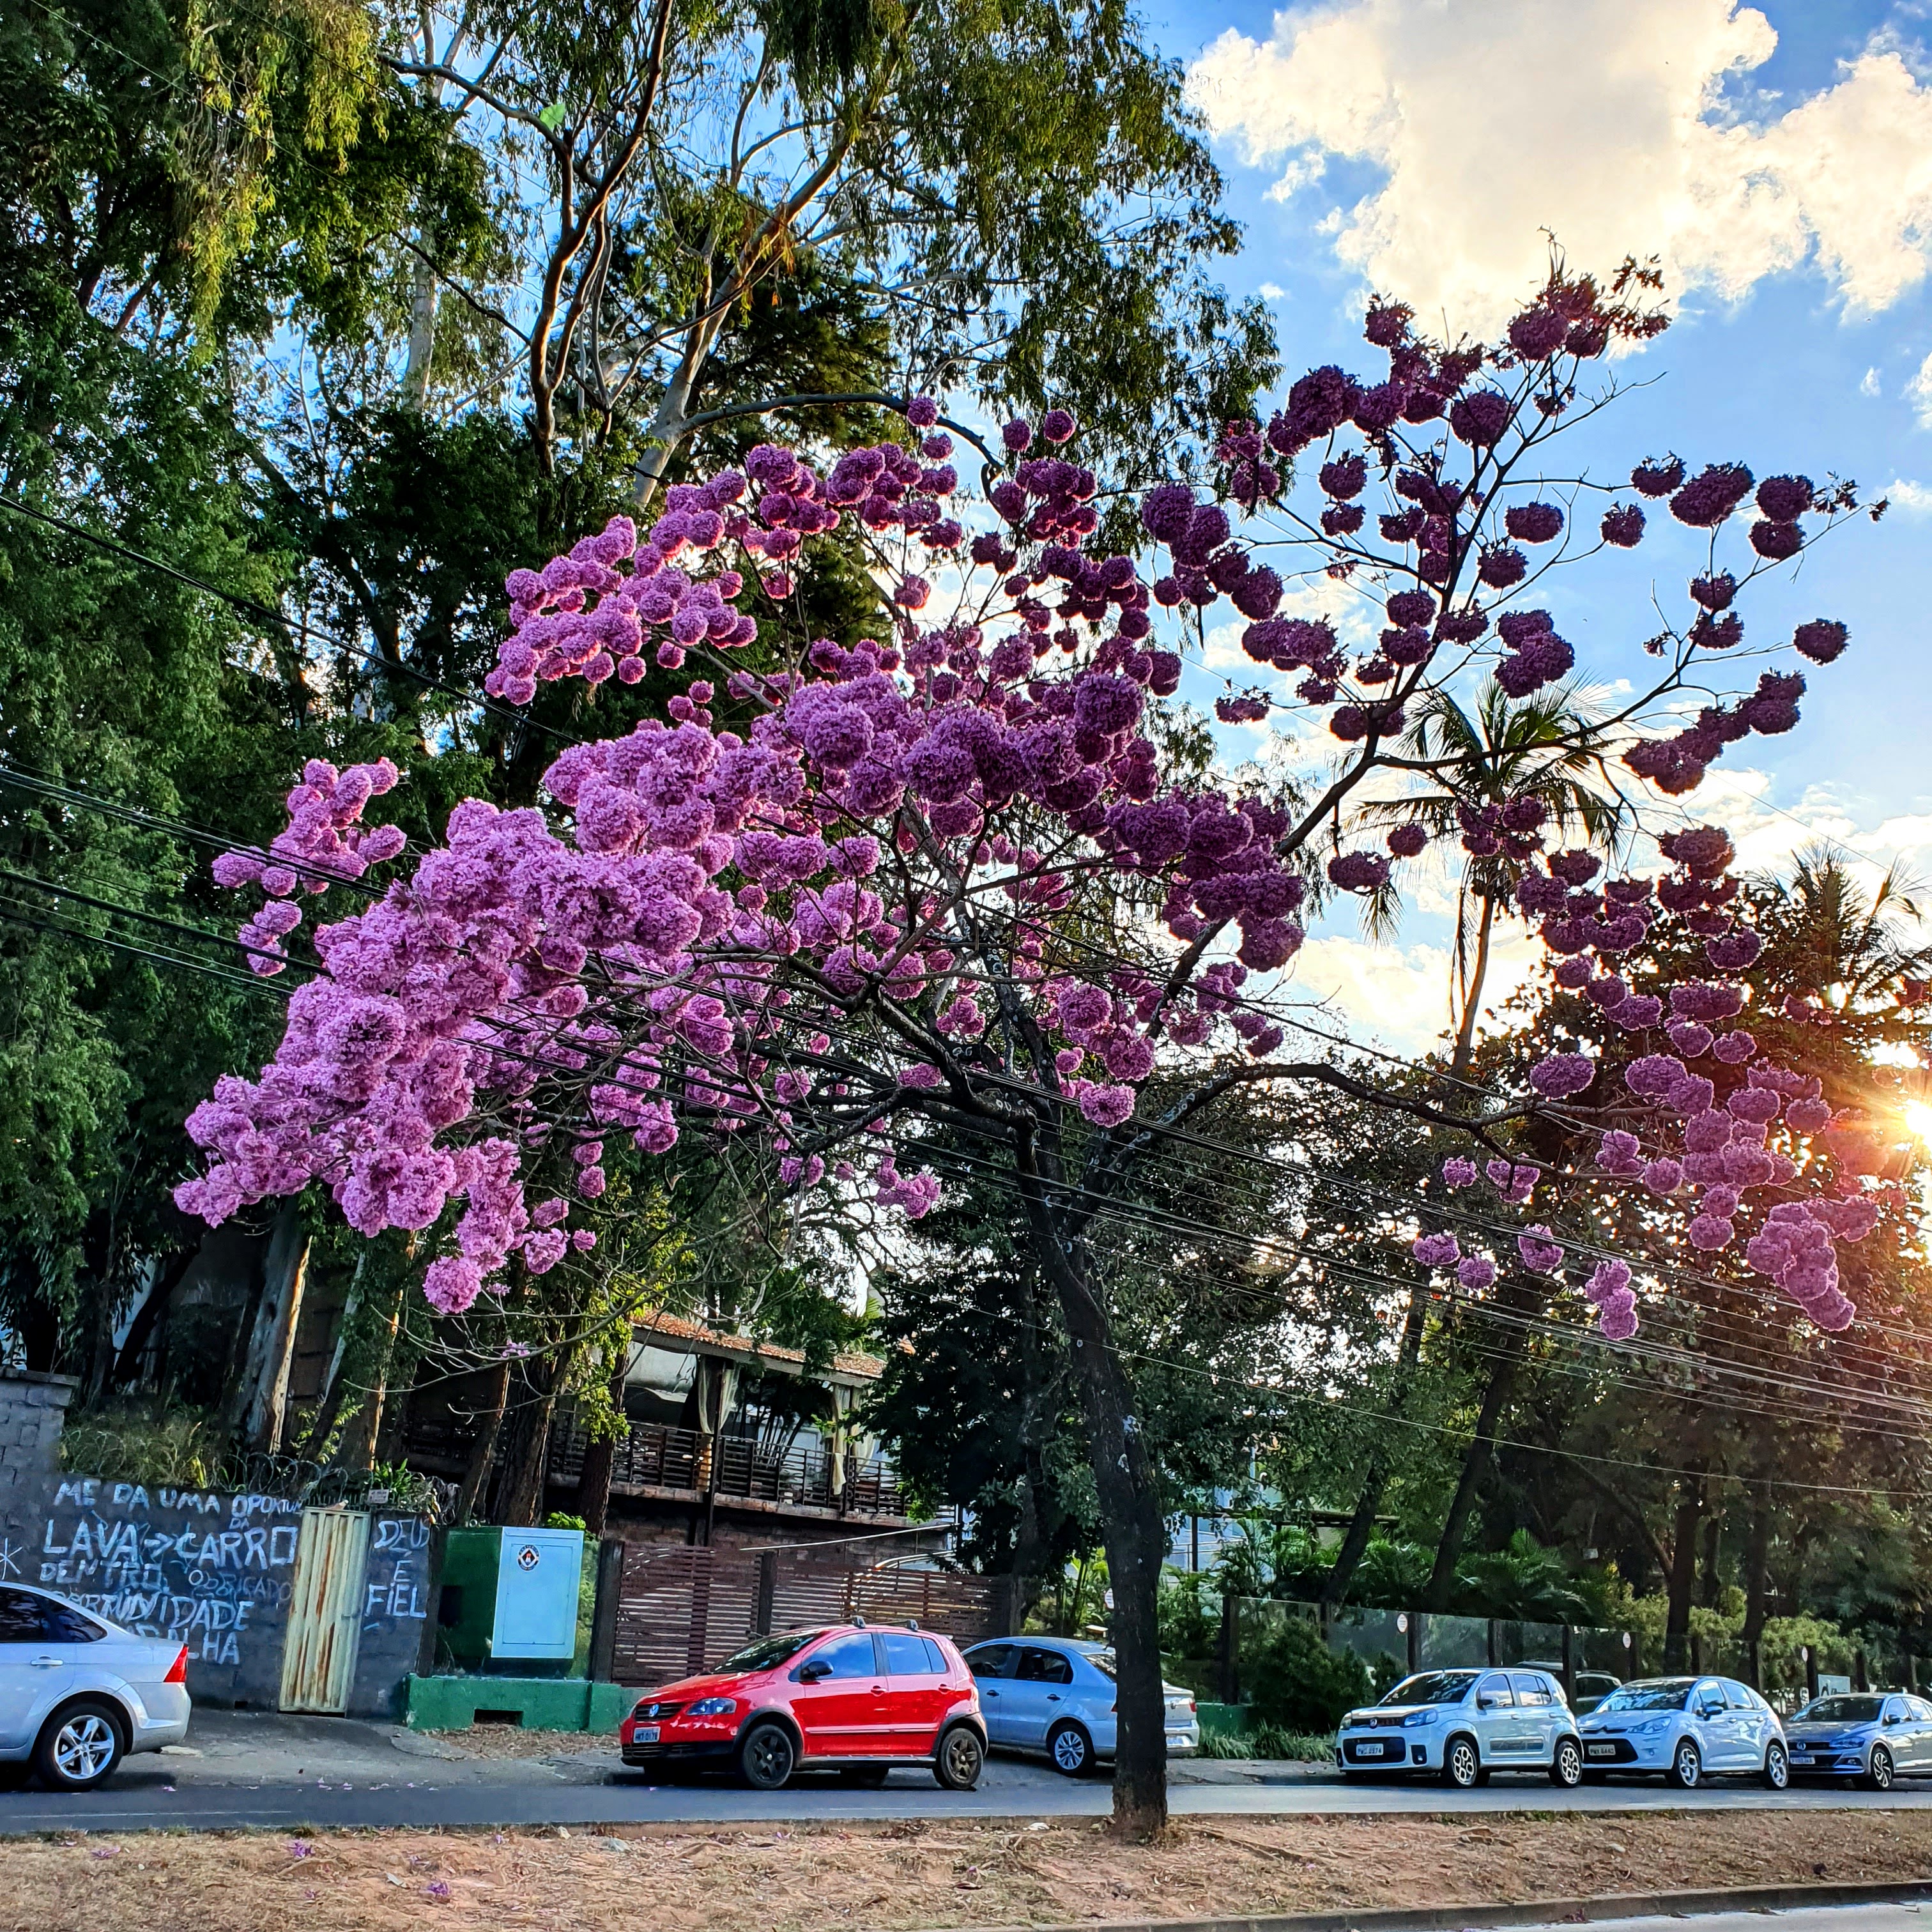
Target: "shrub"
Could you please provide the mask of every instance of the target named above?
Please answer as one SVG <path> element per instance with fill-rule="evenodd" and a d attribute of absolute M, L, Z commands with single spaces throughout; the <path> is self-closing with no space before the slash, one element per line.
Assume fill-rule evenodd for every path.
<path fill-rule="evenodd" d="M 1317 1625 L 1304 1618 L 1286 1617 L 1252 1654 L 1244 1672 L 1253 1711 L 1262 1721 L 1298 1734 L 1331 1733 L 1343 1713 L 1371 1696 L 1370 1678 L 1360 1660 L 1351 1653 L 1330 1649 Z"/>

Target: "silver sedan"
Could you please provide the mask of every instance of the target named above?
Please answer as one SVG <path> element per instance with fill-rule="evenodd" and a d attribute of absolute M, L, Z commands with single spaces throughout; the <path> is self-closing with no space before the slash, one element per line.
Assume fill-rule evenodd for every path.
<path fill-rule="evenodd" d="M 188 1648 L 178 1640 L 144 1637 L 116 1626 L 62 1596 L 27 1586 L 0 1585 L 0 1762 L 29 1762 L 49 1788 L 76 1792 L 103 1782 L 128 1752 L 154 1751 L 184 1738 L 192 1708 L 185 1678 Z"/>

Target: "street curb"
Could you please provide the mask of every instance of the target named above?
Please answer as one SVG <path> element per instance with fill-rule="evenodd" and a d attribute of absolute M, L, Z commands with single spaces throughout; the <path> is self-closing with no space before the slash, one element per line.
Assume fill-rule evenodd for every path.
<path fill-rule="evenodd" d="M 1328 1912 L 1184 1919 L 1139 1919 L 1028 1927 L 1024 1932 L 1466 1932 L 1466 1929 L 1609 1922 L 1653 1916 L 1694 1916 L 1724 1912 L 1763 1912 L 1932 1900 L 1932 1880 L 1906 1883 L 1829 1883 L 1598 1896 L 1493 1905 L 1469 1904 L 1417 1909 L 1388 1908 Z M 958 1928 L 958 1932 L 1017 1932 L 1008 1927 Z"/>

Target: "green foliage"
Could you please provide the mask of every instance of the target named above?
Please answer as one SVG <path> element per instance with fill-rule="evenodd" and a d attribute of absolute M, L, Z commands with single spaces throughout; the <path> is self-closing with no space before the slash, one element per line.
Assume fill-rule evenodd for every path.
<path fill-rule="evenodd" d="M 207 1490 L 219 1486 L 230 1448 L 211 1412 L 189 1407 L 130 1402 L 69 1412 L 60 1442 L 61 1466 L 68 1472 L 148 1486 Z"/>
<path fill-rule="evenodd" d="M 1333 1731 L 1320 1735 L 1296 1732 L 1264 1721 L 1245 1731 L 1232 1734 L 1203 1734 L 1198 1754 L 1202 1758 L 1220 1760 L 1264 1760 L 1324 1763 L 1332 1762 L 1334 1754 Z"/>
<path fill-rule="evenodd" d="M 1256 1714 L 1264 1722 L 1298 1733 L 1330 1733 L 1347 1709 L 1370 1700 L 1372 1686 L 1367 1669 L 1352 1652 L 1330 1648 L 1313 1619 L 1289 1615 L 1274 1621 L 1259 1644 L 1243 1651 L 1243 1687 Z"/>

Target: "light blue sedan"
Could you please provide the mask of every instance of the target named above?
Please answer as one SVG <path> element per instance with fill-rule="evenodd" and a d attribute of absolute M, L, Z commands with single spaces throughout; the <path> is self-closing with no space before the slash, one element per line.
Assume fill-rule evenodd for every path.
<path fill-rule="evenodd" d="M 964 1654 L 976 1682 L 988 1743 L 994 1749 L 1045 1754 L 1060 1772 L 1078 1776 L 1114 1756 L 1118 1738 L 1114 1652 L 1105 1644 L 1049 1637 L 997 1640 L 976 1646 Z M 1192 1754 L 1199 1747 L 1198 1721 L 1194 1695 L 1185 1686 L 1165 1685 L 1166 1745 L 1169 1757 Z"/>
<path fill-rule="evenodd" d="M 1889 1790 L 1898 1777 L 1932 1774 L 1932 1704 L 1917 1696 L 1903 1694 L 1838 1694 L 1819 1698 L 1796 1713 L 1785 1726 L 1792 1776 L 1857 1778 L 1874 1790 Z"/>
<path fill-rule="evenodd" d="M 1778 1717 L 1757 1692 L 1734 1679 L 1683 1677 L 1636 1681 L 1622 1684 L 1580 1722 L 1586 1777 L 1598 1781 L 1612 1772 L 1658 1775 L 1680 1789 L 1694 1788 L 1711 1774 L 1752 1774 L 1774 1790 L 1786 1788 L 1790 1775 L 1791 1757 Z"/>

